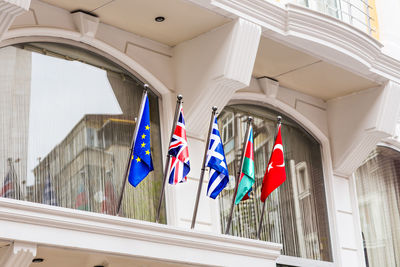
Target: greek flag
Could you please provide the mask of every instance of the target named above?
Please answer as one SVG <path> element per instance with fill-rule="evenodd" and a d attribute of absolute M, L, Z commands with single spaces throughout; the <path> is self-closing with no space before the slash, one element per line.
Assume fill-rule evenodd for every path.
<path fill-rule="evenodd" d="M 55 192 L 52 186 L 51 181 L 50 175 L 49 173 L 47 177 L 46 177 L 44 189 L 43 194 L 43 201 L 42 199 L 43 204 L 57 206 L 57 202 Z"/>
<path fill-rule="evenodd" d="M 218 195 L 226 186 L 229 180 L 229 175 L 225 156 L 221 139 L 219 129 L 218 131 L 217 117 L 215 116 L 213 127 L 210 138 L 210 142 L 207 154 L 207 160 L 206 166 L 210 167 L 209 178 L 209 182 L 207 192 L 207 196 L 215 199 Z"/>

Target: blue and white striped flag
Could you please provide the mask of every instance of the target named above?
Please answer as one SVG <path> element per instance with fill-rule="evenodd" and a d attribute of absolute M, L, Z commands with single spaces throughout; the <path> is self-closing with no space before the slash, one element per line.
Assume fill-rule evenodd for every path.
<path fill-rule="evenodd" d="M 229 175 L 225 156 L 221 139 L 219 129 L 218 131 L 217 117 L 215 116 L 213 127 L 210 138 L 210 142 L 207 154 L 207 160 L 206 166 L 210 167 L 209 178 L 209 182 L 207 192 L 207 196 L 215 199 L 218 195 L 226 186 L 229 180 Z"/>

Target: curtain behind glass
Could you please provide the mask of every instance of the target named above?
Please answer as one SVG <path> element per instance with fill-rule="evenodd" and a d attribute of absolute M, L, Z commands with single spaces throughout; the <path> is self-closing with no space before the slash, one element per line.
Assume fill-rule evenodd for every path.
<path fill-rule="evenodd" d="M 400 161 L 400 153 L 389 148 L 383 147 L 377 147 L 369 156 L 363 165 L 356 170 L 355 174 L 356 186 L 360 216 L 362 233 L 364 244 L 367 267 L 379 267 L 383 266 L 391 267 L 400 266 Z"/>
<path fill-rule="evenodd" d="M 115 215 L 124 174 L 142 94 L 142 88 L 137 79 L 110 61 L 85 50 L 67 45 L 43 43 L 30 43 L 0 49 L 1 64 L 0 69 L 1 118 L 0 143 L 0 196 L 19 199 L 46 204 L 107 214 Z M 122 205 L 122 216 L 154 222 L 161 184 L 161 154 L 158 98 L 149 91 L 151 140 L 154 171 L 140 184 L 135 188 L 127 184 Z M 165 220 L 165 211 L 162 209 L 162 220 Z"/>
<path fill-rule="evenodd" d="M 317 260 L 332 261 L 322 167 L 320 147 L 317 141 L 294 122 L 287 118 L 283 118 L 282 135 L 287 179 L 285 183 L 271 194 L 267 199 L 265 213 L 261 235 L 260 239 L 283 244 L 283 255 L 302 257 Z M 277 113 L 267 109 L 249 105 L 235 105 L 224 109 L 220 116 L 220 123 L 226 117 L 234 117 L 234 139 L 224 144 L 231 181 L 231 186 L 224 190 L 220 198 L 222 228 L 224 232 L 228 215 L 233 192 L 234 176 L 237 170 L 246 126 L 245 119 L 250 115 L 254 117 L 254 146 L 255 168 L 255 182 L 251 199 L 242 202 L 236 206 L 233 216 L 231 233 L 237 236 L 255 238 L 261 212 L 262 203 L 260 197 L 262 180 L 268 163 L 274 140 Z M 229 142 L 234 142 L 233 149 L 229 149 Z M 221 124 L 220 129 L 224 129 Z"/>

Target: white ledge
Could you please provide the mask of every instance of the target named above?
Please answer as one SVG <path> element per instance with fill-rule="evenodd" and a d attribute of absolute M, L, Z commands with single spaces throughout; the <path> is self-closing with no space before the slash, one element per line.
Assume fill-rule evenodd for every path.
<path fill-rule="evenodd" d="M 282 246 L 278 244 L 256 240 L 252 240 L 225 235 L 178 228 L 160 224 L 64 208 L 10 199 L 0 198 L 0 228 L 8 231 L 0 231 L 0 239 L 13 240 L 36 243 L 40 245 L 60 246 L 67 248 L 74 248 L 99 252 L 142 257 L 179 262 L 183 263 L 227 266 L 237 266 L 251 262 L 255 264 L 273 264 L 279 256 Z"/>

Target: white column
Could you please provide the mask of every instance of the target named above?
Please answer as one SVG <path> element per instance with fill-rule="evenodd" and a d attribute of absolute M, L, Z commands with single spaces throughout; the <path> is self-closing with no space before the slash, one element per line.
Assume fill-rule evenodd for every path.
<path fill-rule="evenodd" d="M 358 211 L 356 194 L 355 189 L 353 176 L 345 177 L 335 174 L 334 175 L 333 180 L 334 189 L 334 193 L 336 224 L 336 228 L 338 255 L 341 259 L 338 259 L 342 266 L 363 267 L 365 266 L 364 255 L 363 251 L 361 229 Z"/>

